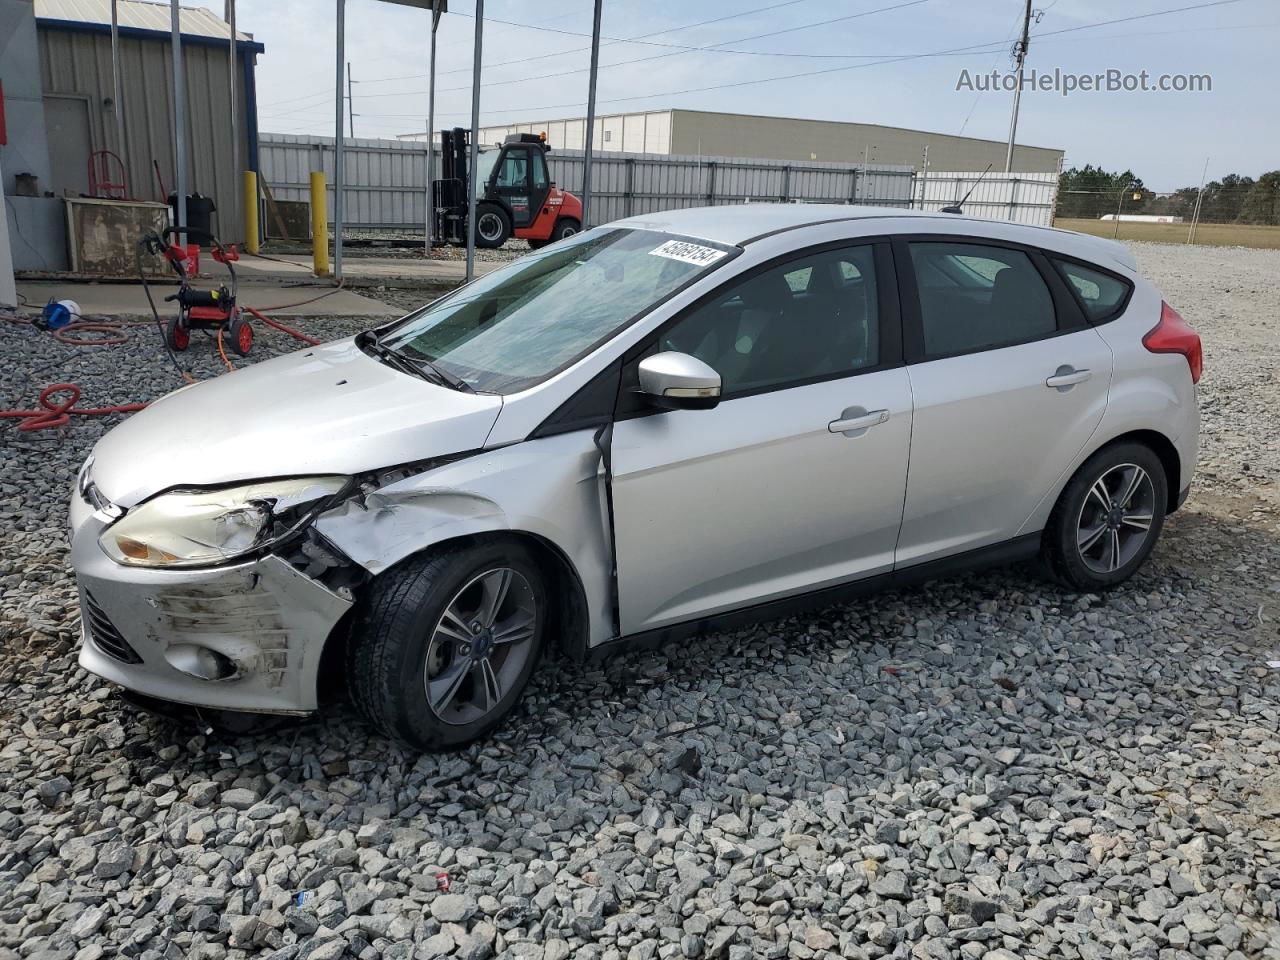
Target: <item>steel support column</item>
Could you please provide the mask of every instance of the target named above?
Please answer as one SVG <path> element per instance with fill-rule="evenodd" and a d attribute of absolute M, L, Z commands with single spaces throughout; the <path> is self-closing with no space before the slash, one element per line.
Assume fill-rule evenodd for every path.
<path fill-rule="evenodd" d="M 442 11 L 441 0 L 432 0 L 432 19 L 430 49 L 428 117 L 427 121 L 427 146 L 425 226 L 425 250 L 429 256 L 432 246 L 432 237 L 434 214 L 434 122 L 437 31 Z"/>
<path fill-rule="evenodd" d="M 345 38 L 345 0 L 336 0 L 336 68 L 335 119 L 334 222 L 334 240 L 333 275 L 339 282 L 342 278 L 343 221 L 344 217 L 344 90 Z"/>
<path fill-rule="evenodd" d="M 175 225 L 179 231 L 178 238 L 181 243 L 187 243 L 186 231 L 187 221 L 185 200 L 187 195 L 187 167 L 185 121 L 185 83 L 181 36 L 179 0 L 171 0 L 171 40 L 173 67 L 173 84 L 175 139 L 175 180 L 176 200 Z"/>
<path fill-rule="evenodd" d="M 602 10 L 602 0 L 595 0 L 594 7 L 593 28 L 589 75 L 588 99 L 585 136 L 582 206 L 582 228 L 587 229 L 590 224 L 591 182 L 593 151 L 593 141 L 599 52 Z"/>
<path fill-rule="evenodd" d="M 477 191 L 479 115 L 484 7 L 484 0 L 476 0 L 474 47 L 471 124 L 468 165 L 468 182 L 470 186 L 468 202 L 466 261 L 466 281 L 470 282 L 474 277 L 474 263 L 476 224 L 476 197 Z"/>

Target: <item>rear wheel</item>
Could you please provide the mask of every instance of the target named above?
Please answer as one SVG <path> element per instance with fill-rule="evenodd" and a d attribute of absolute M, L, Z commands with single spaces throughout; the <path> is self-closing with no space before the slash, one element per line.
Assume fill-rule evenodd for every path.
<path fill-rule="evenodd" d="M 1148 447 L 1137 443 L 1123 443 L 1105 448 L 1092 456 L 1077 472 L 1062 493 L 1050 517 L 1042 545 L 1042 556 L 1053 575 L 1064 584 L 1082 590 L 1104 590 L 1124 582 L 1145 562 L 1159 538 L 1168 502 L 1168 481 L 1159 457 Z"/>
<path fill-rule="evenodd" d="M 349 655 L 352 697 L 360 711 L 385 734 L 426 750 L 455 749 L 487 734 L 507 716 L 518 701 L 535 666 L 541 647 L 547 600 L 542 577 L 528 553 L 515 544 L 496 543 L 477 547 L 457 547 L 412 559 L 376 580 L 358 618 Z"/>
<path fill-rule="evenodd" d="M 511 235 L 511 220 L 501 207 L 491 203 L 482 203 L 477 206 L 476 214 L 475 237 L 477 246 L 488 249 L 501 247 Z"/>
<path fill-rule="evenodd" d="M 551 235 L 550 242 L 556 242 L 581 231 L 581 225 L 577 219 L 565 217 L 558 220 Z"/>
<path fill-rule="evenodd" d="M 166 335 L 170 345 L 174 350 L 185 351 L 190 346 L 190 333 L 182 323 L 179 317 L 174 317 L 168 323 Z"/>

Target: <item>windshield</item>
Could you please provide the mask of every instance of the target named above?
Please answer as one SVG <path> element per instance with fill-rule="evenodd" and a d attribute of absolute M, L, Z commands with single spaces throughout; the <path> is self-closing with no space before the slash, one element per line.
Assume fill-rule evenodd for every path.
<path fill-rule="evenodd" d="M 477 148 L 476 174 L 473 180 L 473 191 L 478 198 L 483 197 L 485 189 L 497 159 L 501 151 L 495 148 Z"/>
<path fill-rule="evenodd" d="M 675 238 L 658 232 L 612 228 L 597 228 L 553 244 L 485 276 L 413 314 L 379 338 L 381 343 L 412 358 L 425 359 L 480 392 L 513 393 L 530 387 L 583 356 L 677 290 L 727 260 L 734 248 Z"/>

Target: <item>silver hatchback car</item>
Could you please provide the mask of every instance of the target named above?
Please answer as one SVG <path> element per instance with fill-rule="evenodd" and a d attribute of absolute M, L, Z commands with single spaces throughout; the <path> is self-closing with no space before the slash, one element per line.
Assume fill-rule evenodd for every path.
<path fill-rule="evenodd" d="M 1165 517 L 1186 498 L 1197 456 L 1200 341 L 1116 243 L 1055 230 L 878 208 L 744 204 L 623 219 L 546 247 L 381 328 L 254 366 L 168 395 L 104 436 L 81 471 L 72 501 L 73 555 L 84 615 L 83 667 L 144 697 L 230 711 L 301 714 L 317 710 L 331 681 L 342 680 L 358 708 L 384 733 L 423 748 L 453 748 L 488 733 L 516 704 L 542 652 L 553 646 L 578 659 L 685 636 L 701 628 L 983 564 L 1037 556 L 1057 579 L 1079 590 L 1102 590 L 1128 579 L 1152 551 Z M 205 418 L 207 409 L 253 409 L 252 418 Z"/>

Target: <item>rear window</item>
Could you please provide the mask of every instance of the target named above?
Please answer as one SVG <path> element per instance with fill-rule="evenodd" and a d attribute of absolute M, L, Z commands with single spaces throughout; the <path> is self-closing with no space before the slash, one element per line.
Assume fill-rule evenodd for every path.
<path fill-rule="evenodd" d="M 1090 321 L 1097 322 L 1110 318 L 1123 304 L 1130 288 L 1127 283 L 1113 276 L 1070 262 L 1056 260 L 1055 264 L 1066 278 Z"/>

